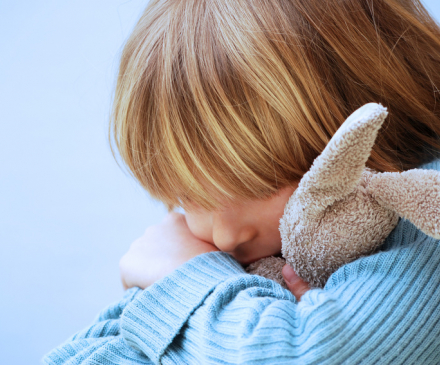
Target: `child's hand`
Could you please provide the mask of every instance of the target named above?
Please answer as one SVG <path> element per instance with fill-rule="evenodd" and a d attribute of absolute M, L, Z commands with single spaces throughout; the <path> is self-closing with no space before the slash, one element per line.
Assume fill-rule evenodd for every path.
<path fill-rule="evenodd" d="M 187 225 L 184 214 L 173 212 L 168 214 L 160 224 L 148 227 L 143 236 L 132 243 L 129 250 L 122 258 L 120 262 L 120 270 L 122 283 L 125 289 L 137 286 L 144 289 L 173 271 L 178 267 L 192 258 L 200 254 L 213 251 L 219 251 L 215 246 L 209 243 L 198 239 L 192 234 Z"/>
<path fill-rule="evenodd" d="M 302 295 L 306 293 L 310 288 L 309 284 L 300 278 L 288 264 L 285 264 L 282 270 L 282 274 L 285 282 L 288 288 L 296 298 L 298 302 L 301 300 Z"/>

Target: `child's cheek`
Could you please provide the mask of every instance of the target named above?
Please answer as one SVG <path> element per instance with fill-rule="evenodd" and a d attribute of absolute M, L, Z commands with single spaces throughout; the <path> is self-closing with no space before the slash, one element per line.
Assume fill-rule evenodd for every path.
<path fill-rule="evenodd" d="M 199 239 L 213 244 L 212 237 L 212 221 L 209 213 L 204 214 L 200 213 L 188 213 L 188 211 L 185 215 L 186 221 L 189 229 L 194 236 Z"/>

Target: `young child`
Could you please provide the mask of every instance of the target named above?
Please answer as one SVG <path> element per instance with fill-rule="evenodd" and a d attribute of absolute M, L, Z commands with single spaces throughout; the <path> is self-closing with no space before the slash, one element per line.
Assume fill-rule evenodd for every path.
<path fill-rule="evenodd" d="M 438 364 L 440 360 L 440 242 L 425 235 L 403 218 L 377 253 L 341 267 L 329 279 L 324 289 L 307 290 L 307 283 L 292 282 L 289 292 L 271 280 L 247 274 L 243 267 L 259 258 L 279 254 L 281 247 L 278 225 L 285 205 L 300 180 L 346 117 L 365 103 L 379 102 L 388 108 L 389 116 L 381 130 L 367 166 L 380 171 L 400 171 L 420 167 L 440 170 L 440 103 L 436 102 L 440 80 L 440 29 L 417 0 L 151 0 L 123 50 L 114 103 L 112 126 L 118 151 L 134 176 L 153 197 L 163 202 L 171 212 L 160 225 L 149 227 L 121 261 L 121 273 L 127 292 L 121 301 L 105 309 L 92 325 L 44 357 L 47 364 L 297 364 Z M 171 211 L 178 206 L 185 208 L 185 216 Z M 289 279 L 287 266 L 282 273 Z"/>

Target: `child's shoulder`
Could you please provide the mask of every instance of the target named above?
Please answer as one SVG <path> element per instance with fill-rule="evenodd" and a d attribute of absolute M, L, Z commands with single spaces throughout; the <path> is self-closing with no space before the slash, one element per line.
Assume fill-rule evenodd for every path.
<path fill-rule="evenodd" d="M 375 253 L 371 255 L 362 257 L 352 262 L 341 267 L 329 277 L 325 289 L 337 288 L 346 285 L 343 283 L 352 282 L 355 286 L 359 283 L 374 277 L 383 285 L 387 282 L 391 285 L 407 285 L 411 286 L 418 281 L 421 286 L 420 277 L 428 278 L 435 287 L 440 286 L 440 273 L 437 269 L 440 265 L 440 240 L 434 238 L 427 235 L 408 220 L 400 218 L 398 224 Z"/>
<path fill-rule="evenodd" d="M 421 165 L 419 168 L 422 169 L 435 170 L 440 171 L 440 159 L 436 159 L 432 161 Z"/>
<path fill-rule="evenodd" d="M 362 257 L 348 264 L 343 266 L 330 277 L 327 283 L 326 288 L 337 286 L 343 281 L 350 280 L 351 277 L 367 273 L 372 275 L 376 274 L 385 273 L 388 280 L 398 280 L 411 281 L 417 277 L 421 272 L 430 268 L 440 267 L 440 240 L 434 238 L 427 235 L 419 229 L 410 221 L 400 217 L 398 224 L 388 236 L 375 254 L 368 256 Z M 440 171 L 440 159 L 435 159 L 419 166 L 420 169 Z M 440 275 L 434 275 L 431 279 L 438 279 L 440 285 Z"/>
<path fill-rule="evenodd" d="M 419 229 L 412 223 L 408 220 L 400 217 L 398 224 L 388 237 L 380 248 L 380 251 L 386 251 L 397 248 L 415 244 L 419 244 L 422 242 L 426 245 L 430 245 L 439 246 L 439 241 L 427 235 Z M 419 169 L 440 171 L 440 159 L 435 159 L 419 166 Z"/>

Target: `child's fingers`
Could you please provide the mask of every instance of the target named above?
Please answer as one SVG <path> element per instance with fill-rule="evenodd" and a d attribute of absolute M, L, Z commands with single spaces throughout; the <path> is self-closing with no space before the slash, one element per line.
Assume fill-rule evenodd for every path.
<path fill-rule="evenodd" d="M 299 302 L 304 292 L 305 294 L 310 288 L 307 282 L 303 281 L 294 271 L 287 263 L 282 270 L 282 274 L 288 288 L 296 298 Z"/>

